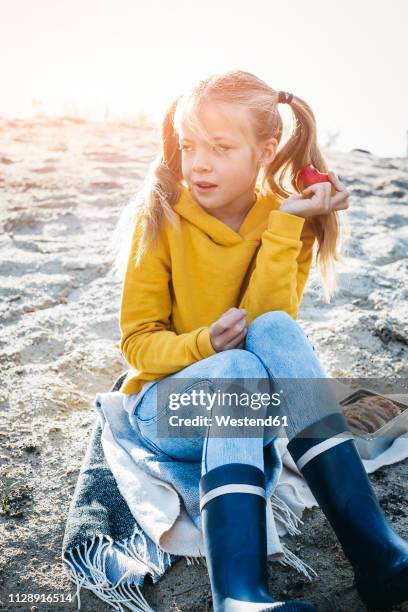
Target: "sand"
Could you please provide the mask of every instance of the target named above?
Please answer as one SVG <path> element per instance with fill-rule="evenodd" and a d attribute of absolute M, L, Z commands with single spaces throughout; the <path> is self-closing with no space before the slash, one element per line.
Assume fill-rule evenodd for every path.
<path fill-rule="evenodd" d="M 23 593 L 66 594 L 74 592 L 60 559 L 63 531 L 70 501 L 95 415 L 92 404 L 96 392 L 109 390 L 116 377 L 127 367 L 119 351 L 118 311 L 121 282 L 111 275 L 111 256 L 106 246 L 121 209 L 136 190 L 157 150 L 157 131 L 150 125 L 118 122 L 105 125 L 77 120 L 39 118 L 32 120 L 0 120 L 0 253 L 1 294 L 0 357 L 0 478 L 9 485 L 9 512 L 0 512 L 0 609 L 31 610 L 31 604 L 10 604 L 10 594 Z M 408 377 L 408 173 L 407 158 L 382 158 L 362 152 L 337 153 L 327 149 L 326 158 L 351 191 L 350 208 L 346 215 L 351 229 L 346 262 L 339 267 L 340 293 L 330 305 L 325 302 L 315 269 L 311 273 L 298 320 L 308 334 L 329 377 Z M 322 612 L 365 610 L 352 586 L 352 571 L 319 508 L 305 512 L 301 536 L 282 539 L 320 574 L 311 584 L 293 569 L 269 563 L 271 591 L 276 598 L 298 597 L 314 601 Z M 188 566 L 180 559 L 154 587 L 148 579 L 144 594 L 155 610 L 212 610 L 209 581 L 204 566 Z M 408 460 L 382 469 L 370 476 L 386 514 L 400 535 L 408 537 L 406 487 Z M 83 610 L 101 612 L 109 608 L 92 594 L 82 591 Z M 75 610 L 76 602 L 38 605 L 33 610 Z"/>

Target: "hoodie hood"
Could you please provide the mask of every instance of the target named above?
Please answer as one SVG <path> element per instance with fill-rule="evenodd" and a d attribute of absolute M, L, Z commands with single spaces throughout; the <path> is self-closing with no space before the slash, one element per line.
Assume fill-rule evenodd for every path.
<path fill-rule="evenodd" d="M 173 210 L 190 223 L 204 232 L 216 243 L 227 246 L 231 246 L 244 241 L 256 242 L 260 240 L 267 227 L 269 213 L 273 210 L 279 209 L 280 205 L 278 198 L 271 192 L 266 194 L 261 192 L 261 185 L 256 183 L 255 192 L 258 198 L 248 212 L 242 223 L 238 233 L 223 222 L 209 213 L 193 199 L 190 191 L 185 185 L 180 184 L 180 196 L 177 202 L 173 207 Z"/>

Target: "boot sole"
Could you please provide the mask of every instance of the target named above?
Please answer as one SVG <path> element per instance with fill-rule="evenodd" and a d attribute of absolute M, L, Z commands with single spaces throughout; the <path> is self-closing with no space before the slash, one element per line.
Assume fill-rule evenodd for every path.
<path fill-rule="evenodd" d="M 228 598 L 213 608 L 224 612 L 304 612 L 317 612 L 317 608 L 313 603 L 297 600 L 282 601 L 272 602 L 253 602 Z"/>
<path fill-rule="evenodd" d="M 371 608 L 375 610 L 384 610 L 391 607 L 408 601 L 408 565 L 403 570 L 387 580 L 384 584 L 381 593 L 373 594 L 373 584 L 370 589 L 364 585 L 360 586 L 356 584 L 356 587 L 361 599 Z"/>
<path fill-rule="evenodd" d="M 276 605 L 272 605 L 272 607 L 268 607 L 260 609 L 259 612 L 266 612 L 270 611 L 275 612 L 317 612 L 317 609 L 315 605 L 306 602 L 298 601 L 299 602 L 294 601 L 290 602 L 277 602 Z"/>

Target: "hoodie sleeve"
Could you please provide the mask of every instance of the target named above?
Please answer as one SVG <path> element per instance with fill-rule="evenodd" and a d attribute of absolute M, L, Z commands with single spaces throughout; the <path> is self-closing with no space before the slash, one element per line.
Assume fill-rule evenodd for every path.
<path fill-rule="evenodd" d="M 314 237 L 311 227 L 304 218 L 278 210 L 272 210 L 269 215 L 267 228 L 262 235 L 261 245 L 257 254 L 254 267 L 244 294 L 239 304 L 239 308 L 245 308 L 247 312 L 247 326 L 258 316 L 268 311 L 281 310 L 287 312 L 293 319 L 297 318 L 303 292 L 312 261 Z"/>
<path fill-rule="evenodd" d="M 171 300 L 169 285 L 171 274 L 170 258 L 163 231 L 159 236 L 157 242 L 144 253 L 137 268 L 134 262 L 138 240 L 140 223 L 136 223 L 132 239 L 131 248 L 122 288 L 120 311 L 120 349 L 124 358 L 130 366 L 149 375 L 149 379 L 154 379 L 177 371 L 216 352 L 211 344 L 208 327 L 203 326 L 186 333 L 178 334 L 170 330 Z"/>

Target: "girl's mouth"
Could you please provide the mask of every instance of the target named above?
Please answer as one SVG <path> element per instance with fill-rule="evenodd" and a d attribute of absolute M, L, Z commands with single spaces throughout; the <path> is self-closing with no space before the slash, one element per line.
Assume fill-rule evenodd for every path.
<path fill-rule="evenodd" d="M 204 184 L 199 183 L 195 183 L 195 185 L 196 189 L 200 192 L 208 192 L 213 190 L 218 186 L 216 185 L 208 184 L 202 183 Z"/>

